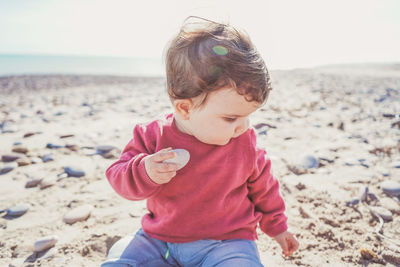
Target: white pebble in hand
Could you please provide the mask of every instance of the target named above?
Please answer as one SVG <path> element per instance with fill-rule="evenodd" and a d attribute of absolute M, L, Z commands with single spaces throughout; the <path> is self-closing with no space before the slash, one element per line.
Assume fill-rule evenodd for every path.
<path fill-rule="evenodd" d="M 178 165 L 178 170 L 183 168 L 188 162 L 190 158 L 190 154 L 187 150 L 183 149 L 175 149 L 170 151 L 170 152 L 174 152 L 176 153 L 176 157 L 164 161 L 162 162 L 169 163 L 173 163 Z"/>

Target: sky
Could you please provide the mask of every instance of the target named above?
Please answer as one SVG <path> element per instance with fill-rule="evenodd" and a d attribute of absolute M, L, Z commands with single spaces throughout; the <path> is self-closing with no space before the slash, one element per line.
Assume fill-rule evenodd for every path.
<path fill-rule="evenodd" d="M 308 67 L 318 65 L 343 63 L 386 62 L 400 62 L 400 0 L 301 0 L 265 0 L 261 1 L 251 0 L 191 0 L 145 0 L 4 0 L 0 0 L 0 54 L 39 54 L 162 58 L 167 43 L 178 31 L 185 18 L 190 15 L 200 16 L 221 22 L 226 22 L 247 32 L 269 67 L 278 68 Z"/>

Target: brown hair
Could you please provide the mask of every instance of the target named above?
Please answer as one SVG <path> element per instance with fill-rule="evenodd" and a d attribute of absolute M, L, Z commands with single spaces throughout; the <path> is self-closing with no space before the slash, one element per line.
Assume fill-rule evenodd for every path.
<path fill-rule="evenodd" d="M 229 25 L 215 22 L 205 19 L 191 16 L 186 19 L 178 35 L 171 41 L 166 54 L 166 65 L 167 87 L 168 93 L 171 99 L 183 99 L 192 98 L 204 94 L 204 97 L 200 105 L 204 103 L 208 94 L 213 91 L 229 86 L 236 89 L 238 93 L 245 96 L 248 101 L 255 101 L 261 103 L 265 102 L 271 89 L 270 79 L 268 71 L 262 58 L 251 42 L 247 34 L 234 28 Z M 193 22 L 187 21 L 194 19 L 198 19 L 201 21 Z"/>

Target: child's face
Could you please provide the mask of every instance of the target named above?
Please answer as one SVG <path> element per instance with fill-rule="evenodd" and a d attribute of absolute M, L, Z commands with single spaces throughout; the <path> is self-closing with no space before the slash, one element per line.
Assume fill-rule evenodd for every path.
<path fill-rule="evenodd" d="M 210 93 L 207 98 L 206 103 L 201 107 L 190 110 L 189 117 L 187 121 L 188 130 L 189 130 L 191 134 L 204 143 L 218 145 L 226 145 L 231 139 L 239 136 L 247 130 L 249 126 L 249 115 L 255 111 L 260 107 L 260 104 L 256 102 L 250 102 L 245 99 L 245 97 L 237 93 L 236 90 L 229 88 L 225 88 Z"/>

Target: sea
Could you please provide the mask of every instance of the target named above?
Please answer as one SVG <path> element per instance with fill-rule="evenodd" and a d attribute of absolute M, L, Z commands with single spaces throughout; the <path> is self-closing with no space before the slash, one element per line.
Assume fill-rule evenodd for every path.
<path fill-rule="evenodd" d="M 0 54 L 0 76 L 21 75 L 56 74 L 71 74 L 94 75 L 106 75 L 129 76 L 159 77 L 165 75 L 164 65 L 161 59 L 157 58 L 123 57 L 68 56 L 64 55 L 26 55 L 4 54 Z"/>

